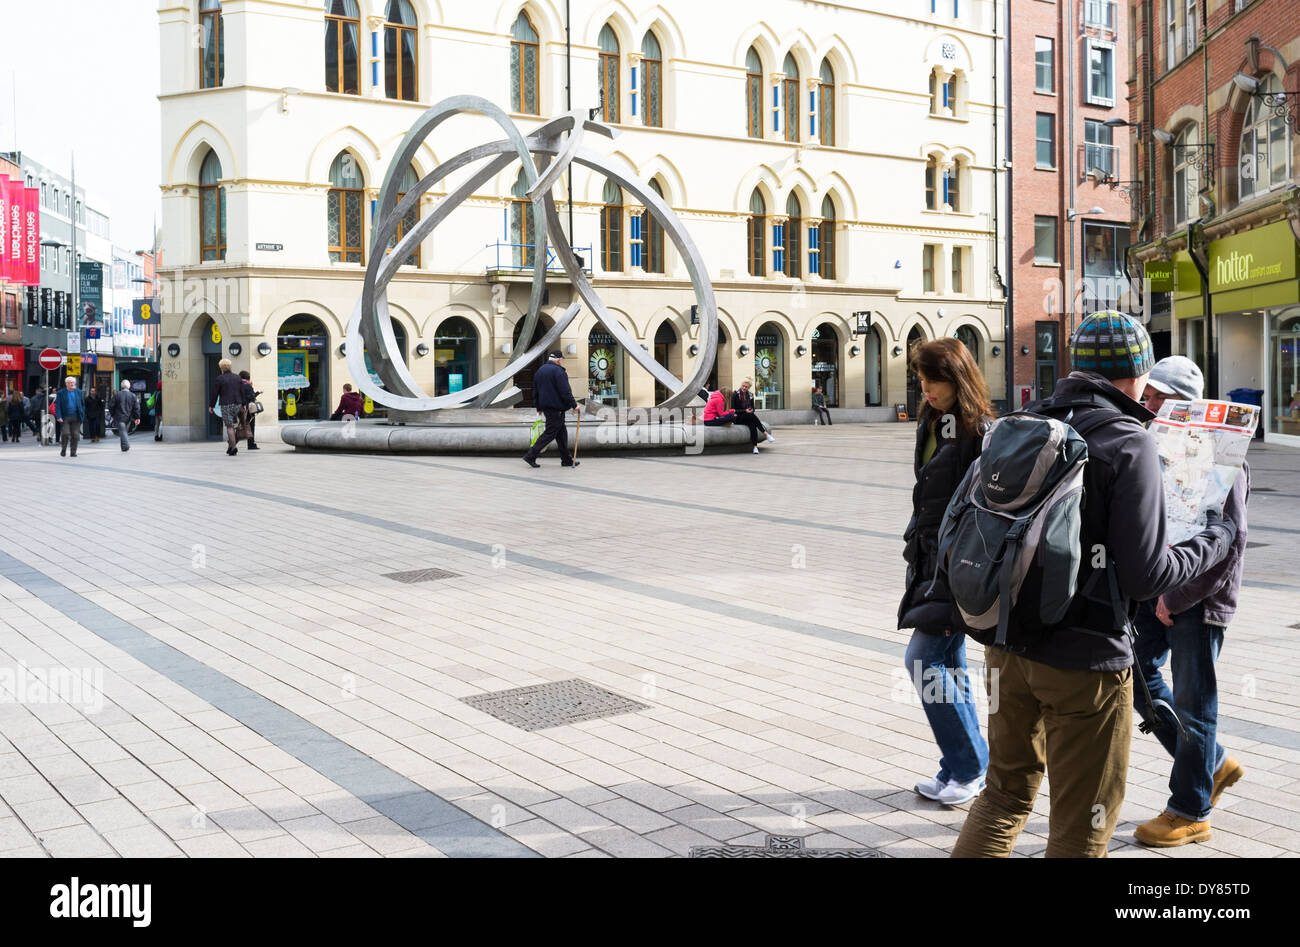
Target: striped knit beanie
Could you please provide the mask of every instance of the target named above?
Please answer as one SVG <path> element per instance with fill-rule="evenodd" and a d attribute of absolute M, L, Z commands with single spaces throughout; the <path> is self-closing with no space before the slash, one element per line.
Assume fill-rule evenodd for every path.
<path fill-rule="evenodd" d="M 1108 379 L 1136 378 L 1151 372 L 1155 362 L 1149 335 L 1142 323 L 1129 315 L 1113 310 L 1091 314 L 1080 323 L 1071 342 L 1070 352 L 1074 370 L 1092 372 Z"/>

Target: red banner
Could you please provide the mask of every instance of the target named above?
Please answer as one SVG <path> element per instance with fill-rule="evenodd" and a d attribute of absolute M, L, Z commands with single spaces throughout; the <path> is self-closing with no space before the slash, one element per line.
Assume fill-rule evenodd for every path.
<path fill-rule="evenodd" d="M 24 188 L 25 204 L 23 212 L 26 242 L 25 251 L 26 272 L 25 277 L 27 286 L 38 286 L 40 282 L 39 249 L 40 241 L 40 225 L 39 192 L 38 188 Z"/>
<path fill-rule="evenodd" d="M 9 179 L 7 175 L 0 175 L 0 282 L 11 281 L 8 232 L 9 228 L 8 197 L 8 189 Z"/>
<path fill-rule="evenodd" d="M 23 195 L 23 186 L 21 180 L 9 180 L 7 187 L 7 253 L 10 281 L 21 284 L 26 282 L 26 269 L 23 260 L 24 254 Z"/>
<path fill-rule="evenodd" d="M 22 347 L 10 346 L 0 346 L 0 372 L 22 372 L 25 367 L 25 351 Z"/>

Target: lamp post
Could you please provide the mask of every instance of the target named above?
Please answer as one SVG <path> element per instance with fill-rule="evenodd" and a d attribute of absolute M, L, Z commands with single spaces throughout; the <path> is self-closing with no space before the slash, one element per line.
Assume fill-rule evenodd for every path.
<path fill-rule="evenodd" d="M 81 328 L 76 316 L 77 298 L 78 261 L 77 255 L 74 251 L 70 256 L 70 269 L 71 273 L 70 284 L 70 323 L 73 329 L 79 332 Z M 41 246 L 59 249 L 69 248 L 69 245 L 61 241 L 50 239 L 41 240 Z M 72 225 L 74 234 L 74 239 L 73 247 L 75 247 L 75 200 L 74 202 L 74 216 Z"/>

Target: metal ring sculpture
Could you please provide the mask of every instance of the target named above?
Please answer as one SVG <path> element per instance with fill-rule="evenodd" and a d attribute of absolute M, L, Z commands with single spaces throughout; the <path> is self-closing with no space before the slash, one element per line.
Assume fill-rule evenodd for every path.
<path fill-rule="evenodd" d="M 671 392 L 660 408 L 683 408 L 700 394 L 717 352 L 718 318 L 713 290 L 700 254 L 671 208 L 648 186 L 608 166 L 600 156 L 581 147 L 586 130 L 612 139 L 616 133 L 606 125 L 584 120 L 578 110 L 552 120 L 525 138 L 502 109 L 477 96 L 456 96 L 429 108 L 406 136 L 388 169 L 379 200 L 362 295 L 352 314 L 347 335 L 347 364 L 362 393 L 388 408 L 414 412 L 463 407 L 487 407 L 510 398 L 518 389 L 502 394 L 511 377 L 556 344 L 585 304 L 628 354 Z M 533 275 L 529 306 L 520 335 L 521 344 L 528 345 L 537 329 L 547 273 L 548 241 L 583 303 L 573 302 L 550 330 L 491 377 L 459 392 L 430 398 L 415 381 L 403 359 L 392 354 L 398 351 L 386 300 L 387 287 L 401 264 L 459 204 L 515 161 L 521 163 L 533 209 Z M 605 306 L 586 277 L 563 230 L 551 189 L 573 162 L 601 174 L 634 195 L 661 225 L 682 256 L 691 279 L 701 315 L 702 343 L 694 374 L 683 382 L 659 364 Z M 447 118 L 466 113 L 482 115 L 498 123 L 507 137 L 466 151 L 437 166 L 397 201 L 400 179 L 423 141 Z M 383 253 L 402 222 L 429 188 L 457 170 L 487 159 L 491 160 L 437 204 L 433 211 L 403 235 L 391 252 Z M 383 386 L 376 385 L 364 362 L 367 351 Z"/>

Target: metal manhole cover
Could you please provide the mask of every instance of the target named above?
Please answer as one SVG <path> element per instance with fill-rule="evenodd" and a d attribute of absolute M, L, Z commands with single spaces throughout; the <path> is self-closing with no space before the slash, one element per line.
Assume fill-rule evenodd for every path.
<path fill-rule="evenodd" d="M 887 858 L 892 857 L 880 851 L 868 848 L 805 848 L 804 838 L 793 836 L 778 836 L 768 835 L 765 846 L 718 845 L 714 846 L 693 846 L 690 850 L 690 858 L 772 858 L 783 857 L 806 858 Z"/>
<path fill-rule="evenodd" d="M 572 679 L 471 696 L 461 701 L 502 721 L 528 732 L 587 721 L 647 709 L 647 706 L 579 679 Z"/>
<path fill-rule="evenodd" d="M 460 574 L 437 568 L 428 568 L 417 570 L 385 574 L 381 576 L 387 578 L 407 584 L 414 584 L 456 577 Z"/>

